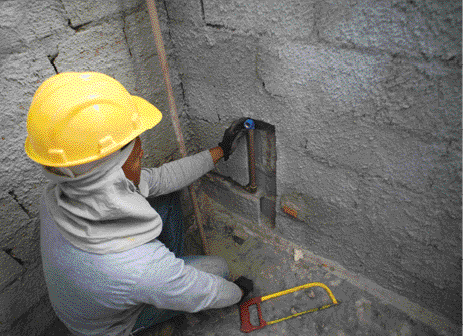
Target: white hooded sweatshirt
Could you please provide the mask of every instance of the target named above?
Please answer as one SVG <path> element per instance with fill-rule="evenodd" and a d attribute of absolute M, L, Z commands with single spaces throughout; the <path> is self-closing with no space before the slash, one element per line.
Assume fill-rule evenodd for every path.
<path fill-rule="evenodd" d="M 213 308 L 221 308 L 237 303 L 242 295 L 238 286 L 220 277 L 184 264 L 183 260 L 177 258 L 157 239 L 162 229 L 162 220 L 155 210 L 150 207 L 145 197 L 167 194 L 186 187 L 214 167 L 212 157 L 208 151 L 165 164 L 158 168 L 142 169 L 139 191 L 126 176 L 121 168 L 134 146 L 129 147 L 84 174 L 73 177 L 56 174 L 44 168 L 44 174 L 51 180 L 43 194 L 40 207 L 41 231 L 41 251 L 45 278 L 51 302 L 57 315 L 74 335 L 116 335 L 124 336 L 129 335 L 139 314 L 147 304 L 158 308 L 192 312 Z"/>

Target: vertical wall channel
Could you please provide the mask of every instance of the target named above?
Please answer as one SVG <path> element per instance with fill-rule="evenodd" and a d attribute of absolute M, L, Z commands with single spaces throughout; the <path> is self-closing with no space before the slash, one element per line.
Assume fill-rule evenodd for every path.
<path fill-rule="evenodd" d="M 261 190 L 262 192 L 259 202 L 260 212 L 260 223 L 271 228 L 275 228 L 276 208 L 276 158 L 276 145 L 275 128 L 268 123 L 266 128 L 262 130 L 255 130 L 255 150 L 256 172 L 256 179 L 258 190 Z"/>
<path fill-rule="evenodd" d="M 275 127 L 265 122 L 257 120 L 258 126 L 253 132 L 253 137 L 243 136 L 240 140 L 237 148 L 229 160 L 218 165 L 216 169 L 203 178 L 205 196 L 226 208 L 227 211 L 252 223 L 270 228 L 275 228 L 276 206 L 276 148 Z M 254 141 L 255 182 L 258 188 L 254 191 L 250 189 L 251 181 L 249 149 L 248 141 Z"/>

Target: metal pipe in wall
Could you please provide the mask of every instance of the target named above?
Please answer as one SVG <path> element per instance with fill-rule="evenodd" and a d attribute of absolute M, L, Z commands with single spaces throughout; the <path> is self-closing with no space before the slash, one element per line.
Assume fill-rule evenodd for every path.
<path fill-rule="evenodd" d="M 174 96 L 171 83 L 168 65 L 160 26 L 157 12 L 154 0 L 146 0 L 148 10 L 152 29 L 160 64 L 167 92 L 170 114 L 180 152 L 183 157 L 187 156 L 187 153 L 180 124 L 178 117 Z M 192 186 L 189 187 L 190 196 L 193 205 L 196 222 L 200 233 L 203 248 L 205 255 L 209 254 L 208 246 L 203 227 L 202 217 L 200 212 L 197 198 Z"/>
<path fill-rule="evenodd" d="M 255 138 L 255 130 L 253 129 L 249 129 L 247 135 L 248 154 L 249 176 L 249 184 L 247 188 L 249 192 L 254 193 L 257 191 L 256 177 L 255 160 L 255 150 L 254 146 Z"/>
<path fill-rule="evenodd" d="M 244 188 L 249 192 L 254 194 L 257 190 L 256 176 L 255 159 L 255 123 L 253 119 L 247 119 L 244 124 L 244 127 L 248 130 L 247 133 L 248 160 L 249 178 L 249 184 Z"/>

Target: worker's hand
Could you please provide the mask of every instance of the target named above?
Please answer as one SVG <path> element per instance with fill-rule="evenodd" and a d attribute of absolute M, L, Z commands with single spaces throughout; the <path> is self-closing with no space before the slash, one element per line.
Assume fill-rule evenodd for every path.
<path fill-rule="evenodd" d="M 249 293 L 253 290 L 253 285 L 254 287 L 253 281 L 245 277 L 242 276 L 233 282 L 242 290 L 243 294 L 243 295 L 239 303 L 237 304 L 241 304 L 245 299 Z"/>
<path fill-rule="evenodd" d="M 224 160 L 227 161 L 230 156 L 233 152 L 236 147 L 236 139 L 239 138 L 240 133 L 245 129 L 244 122 L 249 118 L 243 117 L 233 122 L 230 127 L 226 129 L 222 141 L 218 145 L 222 148 L 224 155 Z"/>

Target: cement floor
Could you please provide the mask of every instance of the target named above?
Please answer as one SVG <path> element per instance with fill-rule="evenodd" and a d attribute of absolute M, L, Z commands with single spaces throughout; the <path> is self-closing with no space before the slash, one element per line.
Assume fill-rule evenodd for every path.
<path fill-rule="evenodd" d="M 253 280 L 256 287 L 250 297 L 266 295 L 312 282 L 321 282 L 329 287 L 340 304 L 323 310 L 310 313 L 268 326 L 249 334 L 255 336 L 294 336 L 306 335 L 315 336 L 360 336 L 364 335 L 393 336 L 438 336 L 437 332 L 392 306 L 382 303 L 376 298 L 332 274 L 318 266 L 295 260 L 294 255 L 267 245 L 259 239 L 246 233 L 232 222 L 218 220 L 215 216 L 213 225 L 206 225 L 207 238 L 214 255 L 220 255 L 228 261 L 233 278 L 243 275 Z M 238 305 L 222 309 L 214 309 L 192 314 L 185 314 L 171 321 L 144 331 L 141 336 L 169 335 L 200 336 L 223 336 L 244 335 L 240 330 L 240 318 Z M 327 294 L 323 289 L 317 287 L 303 290 L 264 302 L 261 307 L 264 319 L 269 321 L 325 305 L 331 302 Z M 198 254 L 201 249 L 199 235 L 197 231 L 187 233 L 186 246 L 186 254 Z M 50 336 L 59 335 L 70 335 L 58 321 L 44 335 Z M 257 326 L 257 312 L 251 308 L 251 322 Z M 448 333 L 445 335 L 457 335 L 458 333 Z"/>
<path fill-rule="evenodd" d="M 301 261 L 295 262 L 295 256 L 267 245 L 255 237 L 250 236 L 236 226 L 230 225 L 230 222 L 217 222 L 216 216 L 214 226 L 207 227 L 206 232 L 213 254 L 222 256 L 227 260 L 234 278 L 243 275 L 253 280 L 256 287 L 250 297 L 266 295 L 312 282 L 320 282 L 328 286 L 340 304 L 326 309 L 306 314 L 253 331 L 249 335 L 260 336 L 298 336 L 302 335 L 321 336 L 399 335 L 408 336 L 439 335 L 436 331 L 418 321 L 412 320 L 408 315 L 389 305 L 384 304 L 374 297 L 316 265 L 311 265 Z M 193 336 L 223 336 L 244 335 L 240 330 L 240 315 L 237 305 L 223 309 L 206 311 L 194 314 L 186 314 L 181 326 L 177 328 L 178 335 Z M 261 306 L 264 320 L 270 321 L 331 303 L 329 296 L 322 288 L 314 287 L 266 301 Z M 198 234 L 194 233 L 187 238 L 189 253 L 199 246 Z M 258 325 L 257 311 L 251 311 L 253 325 Z"/>

